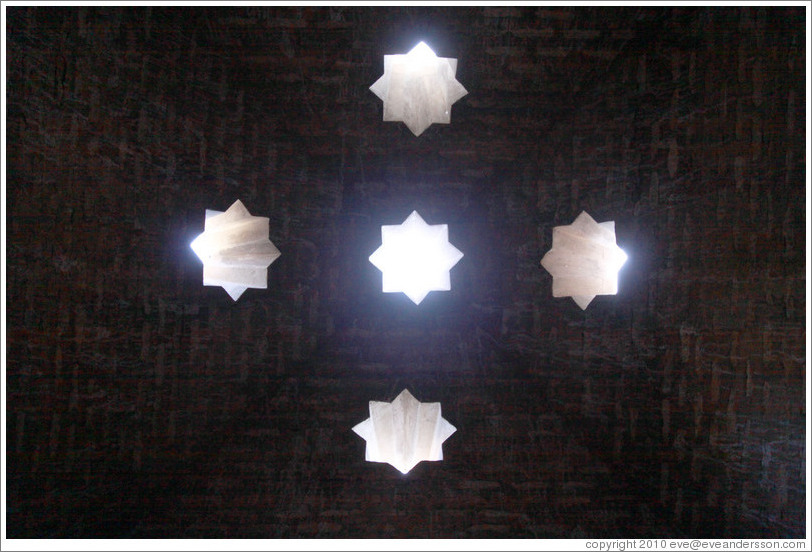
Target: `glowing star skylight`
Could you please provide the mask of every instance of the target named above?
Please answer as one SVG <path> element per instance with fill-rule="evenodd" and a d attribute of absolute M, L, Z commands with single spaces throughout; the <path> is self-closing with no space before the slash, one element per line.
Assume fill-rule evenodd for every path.
<path fill-rule="evenodd" d="M 554 227 L 552 248 L 547 252 L 541 261 L 541 265 L 553 276 L 552 292 L 554 297 L 570 297 L 584 310 L 596 295 L 615 295 L 618 290 L 618 273 L 628 257 L 616 244 L 614 221 L 598 223 L 585 212 L 581 212 L 572 224 Z"/>
<path fill-rule="evenodd" d="M 384 55 L 384 73 L 369 89 L 384 102 L 383 111 L 383 121 L 402 121 L 417 137 L 433 123 L 450 124 L 451 105 L 467 94 L 466 89 L 456 80 L 457 58 L 439 58 L 425 43 L 419 42 L 407 55 Z"/>
<path fill-rule="evenodd" d="M 450 270 L 464 255 L 448 241 L 448 228 L 447 224 L 429 225 L 414 210 L 401 225 L 385 225 L 381 227 L 382 244 L 369 258 L 370 262 L 382 271 L 382 288 L 385 293 L 403 292 L 416 304 L 420 303 L 430 291 L 447 291 L 451 289 L 450 278 Z"/>
<path fill-rule="evenodd" d="M 203 275 L 203 285 L 208 286 L 222 286 L 235 302 L 247 288 L 267 289 L 267 267 L 280 256 L 280 252 L 269 239 L 269 218 L 251 216 L 239 199 L 225 212 L 206 210 L 205 229 L 190 245 L 192 249 L 204 264 Z"/>
<path fill-rule="evenodd" d="M 370 417 L 353 428 L 354 432 L 366 440 L 365 461 L 388 463 L 406 475 L 420 461 L 438 461 L 443 459 L 442 443 L 455 432 L 456 428 L 441 416 L 441 403 L 420 403 L 405 388 L 393 402 L 369 401 Z"/>

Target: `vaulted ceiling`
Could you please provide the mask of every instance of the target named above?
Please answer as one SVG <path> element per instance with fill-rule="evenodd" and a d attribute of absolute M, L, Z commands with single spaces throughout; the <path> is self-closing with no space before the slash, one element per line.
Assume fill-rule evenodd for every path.
<path fill-rule="evenodd" d="M 7 259 L 7 536 L 56 538 L 417 537 L 426 538 L 803 537 L 805 529 L 806 308 L 804 10 L 790 7 L 27 7 L 7 8 Z M 202 286 L 202 265 L 188 245 L 203 229 L 205 209 L 224 210 L 239 198 L 253 215 L 270 217 L 270 238 L 282 253 L 268 270 L 268 290 L 249 289 L 236 303 L 221 288 Z M 440 56 L 458 59 L 457 78 L 469 92 L 452 107 L 451 125 L 433 125 L 417 138 L 401 123 L 382 122 L 382 102 L 367 89 L 383 72 L 383 55 L 406 52 L 422 39 Z M 618 244 L 629 254 L 616 296 L 598 296 L 586 310 L 551 294 L 552 277 L 538 264 L 551 245 L 552 227 L 569 224 L 584 210 L 599 222 L 614 220 Z M 400 223 L 415 209 L 430 224 L 449 224 L 449 241 L 465 255 L 451 271 L 452 291 L 432 293 L 417 307 L 403 294 L 381 294 L 381 274 L 367 259 L 381 243 L 380 225 Z M 437 402 L 456 431 L 445 443 L 442 462 L 421 462 L 405 476 L 387 464 L 364 462 L 364 443 L 351 429 L 369 416 L 368 401 L 391 401 L 405 388 L 422 402 Z"/>

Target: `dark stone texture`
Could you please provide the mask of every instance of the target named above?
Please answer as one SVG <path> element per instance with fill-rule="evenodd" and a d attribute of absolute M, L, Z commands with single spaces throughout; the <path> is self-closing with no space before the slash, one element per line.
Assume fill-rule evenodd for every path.
<path fill-rule="evenodd" d="M 784 7 L 179 8 L 7 7 L 7 465 L 8 537 L 804 537 L 805 528 L 805 165 L 804 10 Z M 205 208 L 224 210 L 237 198 L 255 215 L 271 217 L 270 237 L 283 254 L 269 269 L 269 289 L 249 291 L 235 304 L 222 289 L 201 286 L 201 265 L 187 245 L 202 229 Z M 405 52 L 422 38 L 441 56 L 459 58 L 458 79 L 470 93 L 452 107 L 452 125 L 434 125 L 417 139 L 402 124 L 381 122 L 382 104 L 367 88 L 382 74 L 384 54 Z M 551 297 L 551 278 L 539 265 L 555 226 L 569 223 L 582 211 L 616 224 L 619 245 L 629 253 L 617 296 L 598 297 L 583 313 L 571 300 Z M 405 296 L 380 293 L 380 273 L 366 260 L 380 242 L 380 225 L 399 223 L 415 208 L 430 223 L 449 223 L 451 242 L 466 255 L 452 271 L 452 291 L 432 294 L 417 308 Z M 405 477 L 388 465 L 364 462 L 364 443 L 350 428 L 367 417 L 368 400 L 392 400 L 405 386 L 421 401 L 441 401 L 444 416 L 459 429 L 444 445 L 445 461 L 419 464 Z"/>

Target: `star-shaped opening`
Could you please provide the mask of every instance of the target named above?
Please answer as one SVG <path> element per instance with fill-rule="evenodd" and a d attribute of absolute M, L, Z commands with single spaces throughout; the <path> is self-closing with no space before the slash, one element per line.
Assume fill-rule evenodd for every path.
<path fill-rule="evenodd" d="M 252 216 L 239 199 L 226 212 L 207 210 L 204 231 L 189 245 L 204 264 L 203 275 L 203 285 L 208 286 L 222 286 L 235 302 L 247 288 L 267 289 L 267 267 L 280 256 L 280 252 L 268 238 L 269 232 L 269 218 Z"/>
<path fill-rule="evenodd" d="M 447 224 L 429 225 L 414 210 L 401 225 L 385 225 L 381 227 L 382 237 L 382 244 L 369 258 L 370 262 L 382 271 L 382 290 L 387 293 L 404 292 L 416 305 L 420 303 L 430 291 L 447 291 L 451 289 L 450 270 L 464 255 L 448 241 L 448 228 Z"/>
<path fill-rule="evenodd" d="M 616 245 L 614 221 L 598 223 L 586 212 L 582 212 L 572 224 L 553 228 L 553 246 L 542 259 L 541 264 L 553 277 L 553 297 L 570 297 L 584 310 L 597 295 L 615 295 L 618 290 L 618 273 L 627 259 L 626 253 Z"/>
<path fill-rule="evenodd" d="M 440 403 L 421 403 L 410 394 L 405 388 L 393 402 L 369 401 L 370 417 L 353 428 L 354 432 L 366 440 L 365 460 L 371 462 L 387 462 L 406 475 L 420 461 L 438 461 L 443 459 L 442 443 L 456 431 L 455 427 L 442 417 Z"/>
<path fill-rule="evenodd" d="M 369 89 L 384 101 L 383 121 L 402 121 L 417 137 L 433 123 L 450 124 L 451 105 L 467 94 L 466 90 L 455 78 L 457 63 L 456 58 L 439 58 L 425 43 L 420 42 L 406 55 L 384 55 L 384 73 Z"/>

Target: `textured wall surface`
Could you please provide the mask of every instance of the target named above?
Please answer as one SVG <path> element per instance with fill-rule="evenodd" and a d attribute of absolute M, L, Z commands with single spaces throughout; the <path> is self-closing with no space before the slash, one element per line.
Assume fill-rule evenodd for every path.
<path fill-rule="evenodd" d="M 805 165 L 804 11 L 799 8 L 170 8 L 9 7 L 7 14 L 7 471 L 8 537 L 803 537 L 805 530 Z M 202 287 L 202 266 L 187 245 L 203 228 L 204 209 L 224 210 L 238 198 L 253 215 L 270 217 L 270 237 L 283 254 L 270 268 L 268 290 L 249 290 L 235 304 L 221 288 Z M 381 122 L 382 104 L 367 88 L 382 74 L 384 54 L 404 53 L 422 38 L 440 55 L 459 59 L 457 78 L 470 93 L 452 107 L 451 125 L 434 125 L 417 139 L 402 124 Z M 569 224 L 584 209 L 598 221 L 615 220 L 619 245 L 629 254 L 616 296 L 597 297 L 586 311 L 551 295 L 551 276 L 539 266 L 555 225 Z M 380 272 L 366 260 L 380 243 L 380 224 L 399 224 L 415 208 L 430 224 L 449 223 L 450 241 L 466 255 L 451 272 L 452 292 L 431 293 L 418 308 L 402 295 L 380 293 Z M 405 387 L 423 402 L 442 402 L 443 416 L 459 430 L 444 443 L 445 461 L 420 463 L 406 477 L 387 465 L 364 462 L 364 442 L 350 428 L 368 416 L 368 400 L 391 400 Z"/>

